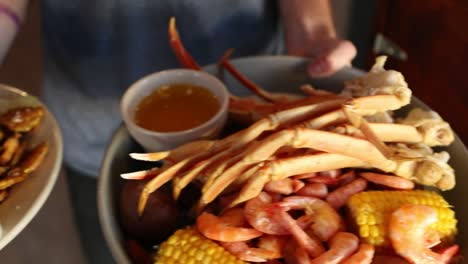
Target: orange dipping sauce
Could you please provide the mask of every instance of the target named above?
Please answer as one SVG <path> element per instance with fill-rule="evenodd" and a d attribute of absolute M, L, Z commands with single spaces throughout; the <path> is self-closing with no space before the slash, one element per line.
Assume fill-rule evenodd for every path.
<path fill-rule="evenodd" d="M 172 132 L 186 130 L 196 127 L 204 123 L 210 119 L 217 113 L 220 108 L 220 103 L 213 93 L 207 89 L 202 87 L 189 84 L 172 84 L 162 86 L 157 89 L 147 96 L 137 105 L 134 118 L 137 125 L 146 129 L 158 132 Z"/>

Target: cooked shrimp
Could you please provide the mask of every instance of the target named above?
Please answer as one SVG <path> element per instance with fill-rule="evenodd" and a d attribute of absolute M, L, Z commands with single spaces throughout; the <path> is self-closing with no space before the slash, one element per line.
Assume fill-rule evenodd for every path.
<path fill-rule="evenodd" d="M 338 187 L 343 186 L 351 182 L 357 178 L 356 174 L 354 170 L 352 170 L 340 175 L 337 179 L 337 185 L 340 186 Z"/>
<path fill-rule="evenodd" d="M 323 171 L 318 173 L 318 176 L 324 176 L 328 177 L 337 178 L 341 175 L 342 175 L 342 171 L 339 169 L 335 169 L 333 170 Z"/>
<path fill-rule="evenodd" d="M 410 264 L 406 260 L 398 256 L 388 255 L 375 255 L 373 260 L 372 264 Z"/>
<path fill-rule="evenodd" d="M 372 263 L 375 250 L 373 245 L 367 244 L 361 244 L 356 252 L 346 260 L 340 264 L 370 264 Z"/>
<path fill-rule="evenodd" d="M 223 222 L 228 224 L 232 226 L 241 227 L 245 226 L 246 222 L 246 220 L 243 213 L 243 209 L 241 208 L 231 208 L 221 214 L 219 217 Z"/>
<path fill-rule="evenodd" d="M 273 200 L 273 196 L 265 192 L 263 192 L 255 198 L 251 199 L 247 201 L 244 207 L 244 214 L 247 220 L 251 226 L 260 231 L 267 234 L 278 235 L 285 235 L 290 234 L 288 230 L 277 221 L 269 211 L 269 208 L 272 207 Z"/>
<path fill-rule="evenodd" d="M 296 179 L 287 178 L 269 182 L 264 187 L 265 191 L 282 194 L 287 195 L 289 195 L 297 191 L 302 188 L 305 184 L 301 181 Z"/>
<path fill-rule="evenodd" d="M 317 177 L 317 173 L 316 172 L 312 172 L 312 173 L 299 174 L 291 177 L 291 178 L 300 180 L 303 179 L 307 179 Z"/>
<path fill-rule="evenodd" d="M 346 259 L 358 249 L 359 239 L 354 234 L 345 232 L 339 232 L 334 236 L 332 237 L 329 244 L 330 248 L 329 250 L 322 254 L 308 263 L 312 264 L 337 264 Z"/>
<path fill-rule="evenodd" d="M 294 238 L 299 245 L 306 250 L 309 255 L 313 257 L 317 257 L 324 252 L 324 248 L 319 238 L 313 235 L 309 236 L 298 224 L 287 212 L 279 208 L 275 209 L 277 210 L 272 210 L 273 213 L 277 215 L 277 217 L 281 222 L 281 224 L 287 228 Z"/>
<path fill-rule="evenodd" d="M 306 214 L 311 220 L 313 224 L 309 227 L 313 230 L 313 232 L 316 236 L 323 241 L 327 241 L 341 229 L 343 225 L 343 222 L 340 216 L 333 207 L 332 207 L 326 202 L 320 199 L 314 197 L 300 196 L 291 196 L 285 198 L 280 202 L 278 204 L 287 210 L 304 210 Z"/>
<path fill-rule="evenodd" d="M 307 181 L 311 183 L 322 183 L 328 185 L 336 185 L 340 186 L 345 185 L 350 182 L 354 180 L 356 177 L 354 170 L 352 170 L 345 173 L 339 175 L 335 175 L 327 174 L 318 175 L 315 177 L 311 177 L 307 178 Z"/>
<path fill-rule="evenodd" d="M 328 193 L 328 189 L 326 184 L 320 183 L 308 183 L 296 192 L 296 195 L 303 196 L 309 196 L 313 197 L 322 198 L 326 197 Z"/>
<path fill-rule="evenodd" d="M 281 258 L 283 254 L 282 255 L 282 250 L 285 246 L 287 242 L 286 238 L 284 236 L 270 235 L 262 235 L 258 240 L 258 245 L 257 243 L 258 248 L 260 248 L 268 250 L 275 253 L 275 258 Z"/>
<path fill-rule="evenodd" d="M 254 262 L 265 262 L 269 259 L 273 259 L 277 258 L 277 253 L 273 251 L 267 249 L 259 248 L 254 248 L 250 247 L 246 242 L 220 242 L 221 246 L 222 246 L 228 251 L 240 259 L 245 261 Z"/>
<path fill-rule="evenodd" d="M 428 206 L 407 204 L 394 211 L 391 216 L 389 223 L 389 237 L 395 252 L 407 260 L 412 263 L 441 264 L 448 263 L 458 250 L 458 246 L 456 245 L 448 248 L 441 253 L 434 252 L 428 247 L 425 236 L 430 226 L 438 221 L 437 211 L 433 208 Z"/>
<path fill-rule="evenodd" d="M 376 173 L 368 172 L 364 172 L 359 174 L 360 176 L 369 181 L 378 184 L 390 187 L 395 189 L 399 189 L 406 190 L 414 189 L 415 185 L 413 181 L 411 180 L 396 176 Z"/>
<path fill-rule="evenodd" d="M 338 183 L 338 177 L 341 176 L 341 170 L 337 169 L 335 170 L 331 170 L 314 173 L 303 174 L 303 175 L 298 176 L 300 180 L 301 178 L 306 179 L 308 182 L 313 183 L 323 183 L 329 185 L 333 185 L 337 183 Z"/>
<path fill-rule="evenodd" d="M 307 182 L 312 183 L 322 183 L 328 185 L 334 185 L 338 183 L 338 179 L 330 176 L 317 175 L 317 176 L 305 178 Z"/>
<path fill-rule="evenodd" d="M 229 218 L 225 217 L 225 218 L 218 217 L 210 213 L 204 212 L 197 219 L 196 223 L 197 227 L 201 234 L 210 239 L 220 241 L 227 242 L 231 242 L 246 241 L 261 236 L 263 233 L 259 231 L 252 228 L 239 227 L 234 225 Z M 232 221 L 236 222 L 238 219 Z"/>
<path fill-rule="evenodd" d="M 309 264 L 310 262 L 310 258 L 306 250 L 298 245 L 296 241 L 292 240 L 288 241 L 284 248 L 284 260 L 286 264 Z"/>
<path fill-rule="evenodd" d="M 333 208 L 337 209 L 341 207 L 346 204 L 347 200 L 354 194 L 363 191 L 367 188 L 367 181 L 364 179 L 360 178 L 353 181 L 343 186 L 342 186 L 327 195 L 326 200 Z"/>

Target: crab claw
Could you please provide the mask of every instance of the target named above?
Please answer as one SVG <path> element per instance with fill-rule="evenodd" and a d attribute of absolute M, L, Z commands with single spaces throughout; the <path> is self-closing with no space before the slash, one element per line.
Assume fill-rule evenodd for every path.
<path fill-rule="evenodd" d="M 170 40 L 170 44 L 180 64 L 187 68 L 197 70 L 201 70 L 201 68 L 187 51 L 183 45 L 180 38 L 178 31 L 175 24 L 176 23 L 175 18 L 176 17 L 171 17 L 169 22 L 169 26 L 168 31 Z"/>

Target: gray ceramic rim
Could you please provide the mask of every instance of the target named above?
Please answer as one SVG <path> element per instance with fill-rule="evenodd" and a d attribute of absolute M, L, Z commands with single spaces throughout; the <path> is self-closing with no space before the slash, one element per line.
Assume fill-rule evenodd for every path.
<path fill-rule="evenodd" d="M 117 145 L 112 143 L 124 139 L 128 134 L 123 124 L 115 133 L 109 146 L 108 147 L 101 169 L 98 185 L 98 210 L 100 222 L 107 244 L 110 249 L 115 261 L 119 264 L 132 264 L 125 251 L 125 250 L 120 242 L 118 235 L 114 230 L 120 230 L 117 220 L 113 217 L 115 213 L 113 207 L 114 206 L 112 196 L 111 181 L 110 177 L 120 177 L 117 175 L 110 175 L 112 161 L 112 157 L 107 153 L 113 153 L 117 149 Z M 290 56 L 259 56 L 257 57 L 248 57 L 236 59 L 233 59 L 232 62 L 240 62 L 257 58 L 267 60 L 289 60 L 298 64 L 304 63 L 304 59 Z M 349 68 L 348 70 L 353 75 L 361 75 L 365 72 L 355 68 Z M 429 107 L 417 98 L 413 96 L 414 104 L 429 108 Z M 468 152 L 465 146 L 462 143 L 461 150 L 464 156 L 468 156 Z M 213 67 L 213 64 L 206 67 Z M 455 137 L 461 142 L 457 136 Z"/>
<path fill-rule="evenodd" d="M 53 143 L 57 144 L 57 160 L 54 164 L 50 172 L 50 176 L 47 183 L 41 191 L 37 197 L 23 217 L 8 233 L 0 237 L 0 250 L 4 247 L 16 237 L 31 221 L 36 215 L 42 207 L 46 201 L 54 187 L 58 177 L 61 168 L 63 157 L 63 141 L 61 131 L 57 121 L 53 115 L 46 109 L 46 113 L 52 121 L 54 127 L 52 129 L 55 133 L 56 136 Z M 0 84 L 0 89 L 4 89 L 12 92 L 17 94 L 21 96 L 28 96 L 28 93 L 17 88 L 12 87 L 4 84 Z"/>
<path fill-rule="evenodd" d="M 105 156 L 100 171 L 100 175 L 98 179 L 97 199 L 98 213 L 100 225 L 103 231 L 104 237 L 115 261 L 120 264 L 132 264 L 126 253 L 124 248 L 118 243 L 119 239 L 113 230 L 119 230 L 119 225 L 114 217 L 113 206 L 113 198 L 111 184 L 111 177 L 103 177 L 103 175 L 110 175 L 112 161 L 112 157 L 106 153 L 113 153 L 114 153 L 118 146 L 111 143 L 122 138 L 125 136 L 126 130 L 121 129 L 125 125 L 121 125 L 120 127 L 112 137 L 111 142 L 105 152 Z M 118 175 L 114 175 L 114 177 L 121 177 Z"/>

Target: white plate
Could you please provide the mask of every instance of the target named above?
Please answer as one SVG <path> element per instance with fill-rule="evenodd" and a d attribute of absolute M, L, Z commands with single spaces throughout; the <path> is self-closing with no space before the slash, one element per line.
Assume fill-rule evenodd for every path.
<path fill-rule="evenodd" d="M 122 173 L 138 169 L 129 157 L 128 152 L 142 151 L 140 147 L 133 141 L 125 127 L 121 126 L 116 132 L 107 151 L 101 169 L 98 187 L 98 202 L 100 221 L 106 240 L 116 262 L 120 264 L 127 264 L 131 263 L 123 248 L 123 234 L 118 222 L 118 202 L 122 181 L 118 175 Z M 317 87 L 336 92 L 341 91 L 344 81 L 360 76 L 363 72 L 353 68 L 345 68 L 331 77 L 312 81 L 305 73 L 306 60 L 300 58 L 287 56 L 263 56 L 237 59 L 231 61 L 236 67 L 241 72 L 256 83 L 268 90 L 273 91 L 294 93 L 298 91 L 299 84 L 310 83 Z M 452 157 L 450 163 L 455 169 L 458 181 L 457 186 L 454 190 L 442 193 L 454 207 L 459 222 L 458 226 L 460 232 L 457 237 L 463 256 L 468 256 L 468 208 L 465 204 L 464 187 L 468 189 L 468 178 L 463 174 L 468 172 L 468 152 L 457 136 L 455 142 L 446 149 Z M 237 95 L 250 95 L 250 92 L 230 76 L 226 75 L 226 85 L 231 92 Z M 429 108 L 414 96 L 412 102 L 406 109 L 416 107 Z M 206 71 L 217 74 L 217 69 L 215 65 L 205 67 Z"/>
<path fill-rule="evenodd" d="M 34 145 L 38 143 L 46 141 L 49 147 L 48 153 L 43 162 L 26 180 L 13 186 L 6 201 L 0 204 L 0 250 L 4 247 L 20 233 L 34 217 L 43 205 L 48 197 L 57 179 L 62 161 L 62 138 L 60 129 L 55 119 L 50 112 L 46 111 L 45 115 L 39 126 L 31 133 L 31 144 Z M 0 85 L 0 115 L 10 108 L 21 106 L 26 106 L 41 105 L 40 101 L 36 98 L 20 90 L 1 84 Z"/>

